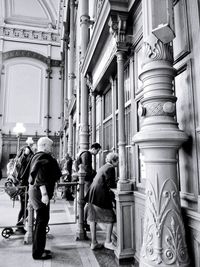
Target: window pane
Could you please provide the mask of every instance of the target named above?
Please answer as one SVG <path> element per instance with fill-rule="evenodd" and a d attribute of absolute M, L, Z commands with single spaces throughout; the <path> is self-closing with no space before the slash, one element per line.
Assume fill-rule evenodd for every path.
<path fill-rule="evenodd" d="M 128 65 L 125 70 L 124 73 L 124 94 L 125 104 L 130 98 L 130 80 L 129 69 L 129 65 Z"/>
<path fill-rule="evenodd" d="M 126 141 L 126 145 L 130 145 L 131 143 L 131 120 L 130 122 L 131 118 L 131 106 L 128 106 L 125 110 L 125 129 Z"/>
<path fill-rule="evenodd" d="M 111 90 L 109 90 L 104 96 L 104 119 L 108 117 L 108 116 L 112 114 L 112 97 Z"/>
<path fill-rule="evenodd" d="M 105 122 L 103 126 L 103 141 L 104 139 L 103 150 L 111 151 L 110 150 L 112 149 L 113 145 L 112 127 L 112 120 L 108 120 L 110 121 Z"/>

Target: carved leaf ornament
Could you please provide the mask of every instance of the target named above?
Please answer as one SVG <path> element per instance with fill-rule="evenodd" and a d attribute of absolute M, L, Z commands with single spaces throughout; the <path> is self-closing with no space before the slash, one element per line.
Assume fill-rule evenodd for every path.
<path fill-rule="evenodd" d="M 185 236 L 183 236 L 184 230 L 184 224 L 183 226 L 180 210 L 180 202 L 177 187 L 173 179 L 166 179 L 160 187 L 159 183 L 159 179 L 157 174 L 154 184 L 147 180 L 146 202 L 147 208 L 146 207 L 147 213 L 145 216 L 144 229 L 144 235 L 143 246 L 141 251 L 141 255 L 145 260 L 158 264 L 162 263 L 168 265 L 175 264 L 180 267 L 182 263 L 186 264 L 189 260 L 185 240 Z"/>
<path fill-rule="evenodd" d="M 145 57 L 145 61 L 152 60 L 166 60 L 172 62 L 173 62 L 173 53 L 172 46 L 169 44 L 171 43 L 163 44 L 159 39 L 155 44 L 154 48 L 152 48 L 150 44 L 146 42 L 144 44 Z"/>

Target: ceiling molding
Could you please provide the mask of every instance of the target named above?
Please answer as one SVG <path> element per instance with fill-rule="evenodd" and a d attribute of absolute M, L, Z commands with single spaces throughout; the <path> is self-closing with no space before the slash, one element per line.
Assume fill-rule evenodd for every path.
<path fill-rule="evenodd" d="M 11 50 L 13 51 L 9 51 L 2 54 L 2 57 L 3 61 L 14 58 L 19 57 L 24 57 L 33 58 L 41 61 L 47 65 L 50 65 L 52 67 L 60 67 L 61 61 L 59 60 L 50 59 L 47 57 L 46 57 L 43 55 L 33 51 L 25 50 Z"/>
<path fill-rule="evenodd" d="M 24 39 L 33 41 L 46 41 L 54 43 L 60 43 L 60 36 L 59 34 L 45 31 L 32 30 L 16 28 L 6 27 L 1 27 L 0 25 L 0 36 L 2 36 L 6 39 Z"/>

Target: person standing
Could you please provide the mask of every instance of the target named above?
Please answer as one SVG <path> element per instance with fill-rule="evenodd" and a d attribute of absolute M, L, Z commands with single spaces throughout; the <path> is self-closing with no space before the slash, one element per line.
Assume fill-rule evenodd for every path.
<path fill-rule="evenodd" d="M 107 225 L 106 239 L 104 245 L 105 248 L 112 250 L 116 249 L 115 248 L 111 240 L 112 231 L 114 222 L 116 221 L 116 217 L 113 208 L 115 202 L 115 198 L 114 194 L 111 190 L 112 188 L 116 188 L 115 172 L 115 168 L 118 164 L 118 155 L 112 152 L 107 155 L 106 159 L 106 163 L 98 170 L 96 175 L 84 200 L 88 203 L 88 210 L 87 219 L 90 224 L 91 238 L 91 250 L 97 249 L 103 246 L 97 242 L 96 235 L 96 223 L 106 223 Z"/>
<path fill-rule="evenodd" d="M 61 160 L 60 167 L 61 168 L 64 180 L 65 182 L 65 180 L 69 182 L 71 182 L 72 168 L 73 161 L 69 154 L 70 153 L 66 153 L 64 158 Z"/>
<path fill-rule="evenodd" d="M 78 168 L 81 164 L 82 169 L 85 173 L 86 174 L 85 179 L 84 191 L 84 195 L 86 195 L 89 188 L 92 183 L 93 180 L 96 174 L 96 171 L 93 169 L 92 164 L 92 156 L 96 156 L 99 152 L 101 148 L 101 146 L 99 143 L 96 143 L 92 144 L 90 149 L 82 152 L 80 154 L 78 157 L 77 161 L 78 163 Z M 77 170 L 78 172 L 78 169 Z"/>
<path fill-rule="evenodd" d="M 38 151 L 33 157 L 31 161 L 30 167 L 29 180 L 29 196 L 30 202 L 36 212 L 36 218 L 34 231 L 33 236 L 32 255 L 33 259 L 40 260 L 44 260 L 52 258 L 50 251 L 45 250 L 46 240 L 46 228 L 48 224 L 50 215 L 50 200 L 53 196 L 54 189 L 56 181 L 62 176 L 57 160 L 51 155 L 53 143 L 53 141 L 47 137 L 41 137 L 38 141 L 37 145 Z"/>
<path fill-rule="evenodd" d="M 92 156 L 96 156 L 99 152 L 101 148 L 101 145 L 98 143 L 93 143 L 90 149 L 85 151 L 82 151 L 79 155 L 76 161 L 76 172 L 81 164 L 82 169 L 85 173 L 84 190 L 84 197 L 85 197 L 91 185 L 96 174 L 96 170 L 93 169 L 92 162 Z M 90 230 L 90 226 L 88 225 L 86 220 L 87 216 L 87 212 L 88 210 L 87 203 L 84 207 L 84 227 L 86 231 L 88 231 Z"/>
<path fill-rule="evenodd" d="M 32 148 L 34 144 L 32 137 L 28 137 L 26 141 L 27 145 L 22 147 L 19 151 L 15 159 L 15 162 L 13 170 L 13 178 L 14 176 L 16 181 L 16 185 L 19 189 L 18 188 L 18 192 L 20 203 L 20 209 L 18 215 L 16 226 L 17 226 L 15 233 L 18 234 L 23 234 L 27 233 L 23 226 L 26 218 L 28 214 L 27 206 L 28 202 L 28 180 L 30 163 L 32 156 L 33 158 L 34 152 Z"/>
<path fill-rule="evenodd" d="M 69 154 L 70 153 L 66 153 L 64 158 L 63 159 L 60 164 L 62 174 L 62 178 L 63 182 L 71 182 L 72 178 L 72 167 L 73 161 Z M 68 200 L 73 201 L 74 199 L 72 195 L 73 189 L 70 185 L 66 186 L 65 191 L 63 193 L 62 197 L 67 199 L 65 200 Z"/>

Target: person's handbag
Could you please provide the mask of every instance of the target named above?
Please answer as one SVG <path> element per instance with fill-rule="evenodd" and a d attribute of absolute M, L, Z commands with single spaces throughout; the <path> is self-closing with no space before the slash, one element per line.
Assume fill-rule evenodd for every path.
<path fill-rule="evenodd" d="M 18 188 L 14 183 L 11 177 L 9 177 L 6 179 L 5 186 L 4 184 L 5 188 L 4 189 L 6 193 L 10 196 L 10 198 L 14 200 L 17 196 L 19 192 Z"/>

